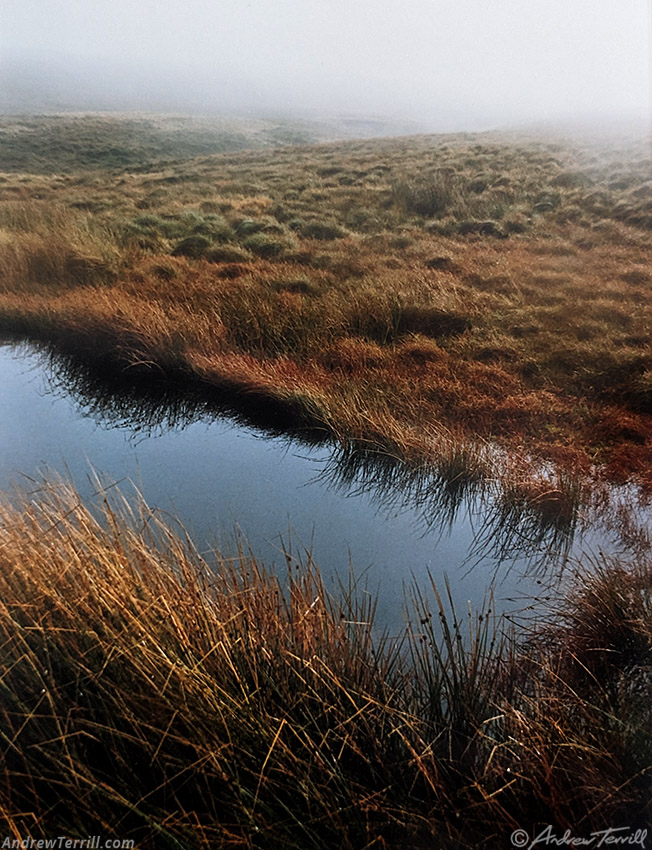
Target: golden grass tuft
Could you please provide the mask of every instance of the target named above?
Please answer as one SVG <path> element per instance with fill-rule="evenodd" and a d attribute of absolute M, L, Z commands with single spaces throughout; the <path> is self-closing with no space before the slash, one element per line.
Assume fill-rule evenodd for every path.
<path fill-rule="evenodd" d="M 55 205 L 44 205 L 33 201 L 4 203 L 0 209 L 0 279 L 3 291 L 22 292 L 36 290 L 49 291 L 82 285 L 110 284 L 115 281 L 119 264 L 118 247 L 108 228 L 99 225 L 89 217 Z"/>
<path fill-rule="evenodd" d="M 649 746 L 650 666 L 652 659 L 652 570 L 644 563 L 633 569 L 606 562 L 578 575 L 577 584 L 545 623 L 518 637 L 505 633 L 489 609 L 462 619 L 435 587 L 414 590 L 412 622 L 401 641 L 382 639 L 373 629 L 374 603 L 352 585 L 336 599 L 328 595 L 311 559 L 299 565 L 288 552 L 286 577 L 280 580 L 245 552 L 208 564 L 181 530 L 173 530 L 143 504 L 102 493 L 89 509 L 67 485 L 45 484 L 38 492 L 4 501 L 0 513 L 0 748 L 0 819 L 7 830 L 20 838 L 99 834 L 134 839 L 137 846 L 164 848 L 228 847 L 329 848 L 450 846 L 501 847 L 515 826 L 532 831 L 540 824 L 578 824 L 588 832 L 618 823 L 643 824 L 649 816 L 652 751 Z"/>

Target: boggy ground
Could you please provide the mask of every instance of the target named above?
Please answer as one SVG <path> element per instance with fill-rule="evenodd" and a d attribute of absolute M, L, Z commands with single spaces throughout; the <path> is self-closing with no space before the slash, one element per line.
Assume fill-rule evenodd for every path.
<path fill-rule="evenodd" d="M 609 478 L 651 485 L 652 352 L 650 347 L 652 211 L 649 147 L 632 141 L 570 142 L 481 134 L 363 141 L 223 154 L 166 164 L 154 159 L 137 170 L 89 168 L 50 174 L 5 172 L 0 179 L 0 327 L 100 360 L 106 368 L 142 372 L 145 378 L 179 377 L 259 400 L 297 424 L 398 456 L 450 466 L 451 474 L 490 474 L 497 455 L 526 470 L 532 458 L 554 459 L 562 469 L 584 473 L 595 465 Z M 508 450 L 498 455 L 478 448 L 488 443 Z M 533 499 L 549 491 L 549 482 L 533 487 Z"/>

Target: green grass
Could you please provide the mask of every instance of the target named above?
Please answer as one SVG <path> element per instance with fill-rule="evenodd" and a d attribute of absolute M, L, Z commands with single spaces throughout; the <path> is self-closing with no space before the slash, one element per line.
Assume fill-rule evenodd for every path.
<path fill-rule="evenodd" d="M 160 114 L 118 113 L 114 112 L 92 113 L 0 116 L 0 161 L 6 171 L 46 174 L 69 174 L 81 171 L 148 171 L 157 163 L 178 163 L 195 157 L 240 150 L 305 144 L 324 140 L 371 135 L 396 135 L 401 125 L 378 121 L 375 127 L 365 127 L 363 122 L 330 120 L 299 120 Z M 79 202 L 87 209 L 93 209 L 94 200 L 89 198 Z"/>

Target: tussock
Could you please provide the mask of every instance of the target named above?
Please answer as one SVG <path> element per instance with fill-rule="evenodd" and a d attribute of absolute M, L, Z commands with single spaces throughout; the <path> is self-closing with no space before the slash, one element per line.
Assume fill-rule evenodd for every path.
<path fill-rule="evenodd" d="M 0 690 L 0 816 L 6 832 L 22 837 L 106 835 L 134 839 L 139 847 L 355 848 L 377 846 L 502 847 L 515 827 L 531 831 L 540 824 L 577 824 L 587 832 L 618 823 L 644 824 L 649 817 L 652 752 L 649 748 L 652 572 L 645 563 L 632 570 L 607 562 L 578 575 L 576 586 L 545 623 L 517 639 L 493 619 L 490 600 L 483 612 L 461 616 L 435 587 L 414 589 L 412 622 L 401 641 L 384 639 L 373 632 L 374 603 L 353 584 L 336 599 L 329 597 L 311 560 L 297 566 L 289 554 L 287 578 L 280 581 L 246 552 L 208 565 L 182 531 L 166 525 L 140 501 L 130 504 L 105 492 L 89 510 L 67 486 L 47 483 L 39 492 L 4 502 L 0 516 Z"/>

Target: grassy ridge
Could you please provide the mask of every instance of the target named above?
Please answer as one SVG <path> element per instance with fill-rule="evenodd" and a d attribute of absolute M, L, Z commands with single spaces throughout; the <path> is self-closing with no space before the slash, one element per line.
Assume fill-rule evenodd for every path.
<path fill-rule="evenodd" d="M 373 603 L 358 601 L 354 590 L 335 601 L 327 596 L 314 564 L 296 570 L 290 558 L 285 588 L 249 555 L 208 568 L 189 541 L 169 530 L 141 503 L 134 512 L 103 497 L 100 511 L 83 508 L 74 493 L 58 484 L 1 509 L 0 572 L 1 708 L 0 816 L 6 833 L 22 837 L 107 835 L 135 839 L 138 847 L 315 847 L 503 847 L 514 827 L 533 831 L 548 823 L 586 833 L 619 824 L 642 825 L 649 819 L 652 755 L 649 742 L 652 584 L 649 563 L 629 571 L 606 563 L 579 577 L 559 615 L 521 642 L 503 634 L 489 613 L 461 620 L 434 594 L 415 598 L 413 623 L 401 644 L 372 640 Z"/>
<path fill-rule="evenodd" d="M 150 170 L 155 163 L 181 161 L 197 156 L 223 152 L 317 142 L 331 139 L 375 135 L 395 135 L 405 129 L 393 122 L 349 120 L 304 120 L 251 118 L 105 112 L 101 113 L 71 113 L 38 115 L 0 115 L 0 161 L 2 169 L 7 171 L 52 174 L 76 172 L 80 170 Z"/>
<path fill-rule="evenodd" d="M 522 466 L 533 456 L 552 458 L 574 472 L 585 472 L 596 462 L 614 479 L 633 477 L 650 486 L 651 299 L 649 263 L 651 239 L 649 160 L 646 146 L 605 148 L 483 135 L 354 142 L 204 157 L 140 173 L 5 174 L 0 185 L 0 327 L 57 342 L 119 369 L 187 377 L 285 407 L 298 421 L 391 454 L 432 462 L 445 446 L 486 440 L 503 445 Z"/>

